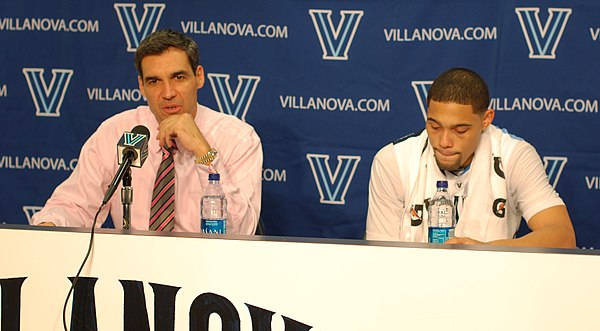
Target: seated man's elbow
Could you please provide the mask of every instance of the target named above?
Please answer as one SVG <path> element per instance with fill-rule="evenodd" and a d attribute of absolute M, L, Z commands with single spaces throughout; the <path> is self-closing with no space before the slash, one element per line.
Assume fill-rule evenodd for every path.
<path fill-rule="evenodd" d="M 574 230 L 572 227 L 570 227 L 563 232 L 565 232 L 563 244 L 563 248 L 576 248 L 576 238 Z"/>

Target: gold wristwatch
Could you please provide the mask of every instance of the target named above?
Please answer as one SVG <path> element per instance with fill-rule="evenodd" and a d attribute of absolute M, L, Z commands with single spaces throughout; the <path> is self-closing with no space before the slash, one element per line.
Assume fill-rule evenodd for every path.
<path fill-rule="evenodd" d="M 199 157 L 197 157 L 194 159 L 196 164 L 205 164 L 211 162 L 217 157 L 218 153 L 216 149 L 212 148 L 207 152 L 207 153 Z"/>

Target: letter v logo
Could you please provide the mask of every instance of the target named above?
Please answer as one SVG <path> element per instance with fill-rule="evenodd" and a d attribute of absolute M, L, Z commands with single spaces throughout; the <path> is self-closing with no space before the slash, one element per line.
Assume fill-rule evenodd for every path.
<path fill-rule="evenodd" d="M 238 75 L 238 83 L 235 92 L 232 92 L 229 80 L 230 80 L 230 74 L 216 74 L 212 73 L 207 75 L 211 83 L 212 89 L 219 108 L 221 112 L 236 116 L 245 122 L 245 117 L 252 101 L 255 92 L 260 81 L 260 76 Z"/>
<path fill-rule="evenodd" d="M 28 223 L 31 223 L 32 216 L 36 213 L 40 211 L 43 208 L 40 206 L 23 206 L 22 208 L 24 213 L 25 213 Z"/>
<path fill-rule="evenodd" d="M 553 188 L 555 188 L 559 180 L 563 170 L 568 160 L 568 157 L 550 156 L 544 156 L 543 158 L 544 164 L 549 181 Z"/>
<path fill-rule="evenodd" d="M 345 197 L 348 189 L 353 177 L 358 164 L 361 160 L 361 156 L 341 155 L 337 156 L 338 163 L 334 173 L 332 173 L 329 163 L 330 156 L 325 154 L 307 154 L 306 156 L 309 162 L 318 189 L 320 194 L 320 203 L 325 204 L 345 204 Z"/>
<path fill-rule="evenodd" d="M 44 78 L 44 69 L 40 68 L 23 68 L 22 71 L 25 76 L 30 92 L 36 108 L 36 116 L 55 117 L 60 117 L 60 110 L 65 94 L 74 71 L 71 69 L 52 69 L 52 80 L 48 86 Z"/>
<path fill-rule="evenodd" d="M 137 134 L 129 132 L 125 132 L 124 138 L 124 144 L 128 146 L 134 146 L 146 137 L 145 135 L 141 134 Z"/>
<path fill-rule="evenodd" d="M 310 14 L 322 48 L 324 60 L 348 60 L 348 51 L 352 43 L 360 21 L 365 12 L 356 10 L 340 10 L 341 19 L 335 28 L 331 18 L 332 10 L 327 10 L 309 9 Z"/>
<path fill-rule="evenodd" d="M 135 12 L 136 4 L 128 3 L 115 3 L 114 8 L 116 12 L 123 32 L 127 42 L 127 52 L 135 52 L 141 41 L 148 35 L 155 31 L 159 22 L 166 5 L 160 3 L 148 4 L 144 4 L 144 12 L 141 19 L 139 19 Z"/>
<path fill-rule="evenodd" d="M 426 114 L 427 110 L 426 106 L 427 102 L 427 95 L 429 87 L 432 85 L 433 81 L 412 81 L 411 84 L 414 90 L 419 103 L 419 106 L 421 110 L 423 117 L 426 122 L 427 116 Z"/>
<path fill-rule="evenodd" d="M 519 21 L 529 49 L 529 58 L 534 59 L 556 59 L 555 53 L 563 33 L 572 10 L 568 8 L 548 8 L 549 15 L 543 28 L 539 16 L 539 8 L 515 8 Z"/>

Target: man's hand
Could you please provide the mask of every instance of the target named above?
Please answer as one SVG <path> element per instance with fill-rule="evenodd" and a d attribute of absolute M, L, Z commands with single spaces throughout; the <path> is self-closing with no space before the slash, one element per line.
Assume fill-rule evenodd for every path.
<path fill-rule="evenodd" d="M 183 148 L 192 152 L 195 156 L 199 157 L 209 152 L 210 146 L 194 121 L 193 117 L 189 113 L 177 115 L 172 115 L 163 120 L 159 125 L 159 132 L 156 138 L 159 140 L 159 145 L 168 148 L 172 147 L 172 140 L 177 138 L 179 149 Z"/>
<path fill-rule="evenodd" d="M 576 248 L 576 240 L 571 221 L 566 208 L 563 204 L 542 210 L 534 215 L 528 222 L 528 226 L 533 231 L 522 237 L 514 239 L 495 240 L 487 242 L 482 242 L 466 237 L 455 237 L 450 239 L 445 242 L 447 244 L 478 244 L 498 246 L 513 246 L 534 247 L 557 248 Z"/>
<path fill-rule="evenodd" d="M 475 244 L 483 245 L 486 244 L 486 243 L 479 241 L 466 237 L 453 237 L 446 241 L 445 244 L 466 244 L 470 245 Z"/>

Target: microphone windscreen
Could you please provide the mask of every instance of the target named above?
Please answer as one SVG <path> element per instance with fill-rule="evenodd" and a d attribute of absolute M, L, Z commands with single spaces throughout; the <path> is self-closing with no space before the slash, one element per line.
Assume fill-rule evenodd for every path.
<path fill-rule="evenodd" d="M 137 134 L 141 134 L 146 135 L 149 140 L 150 136 L 150 133 L 148 128 L 142 125 L 136 125 L 132 130 L 133 133 Z"/>
<path fill-rule="evenodd" d="M 125 157 L 131 159 L 131 167 L 141 167 L 145 161 L 148 155 L 148 143 L 150 135 L 148 128 L 142 125 L 133 127 L 132 132 L 124 132 L 117 145 L 117 155 L 122 158 L 118 159 L 120 165 Z"/>

